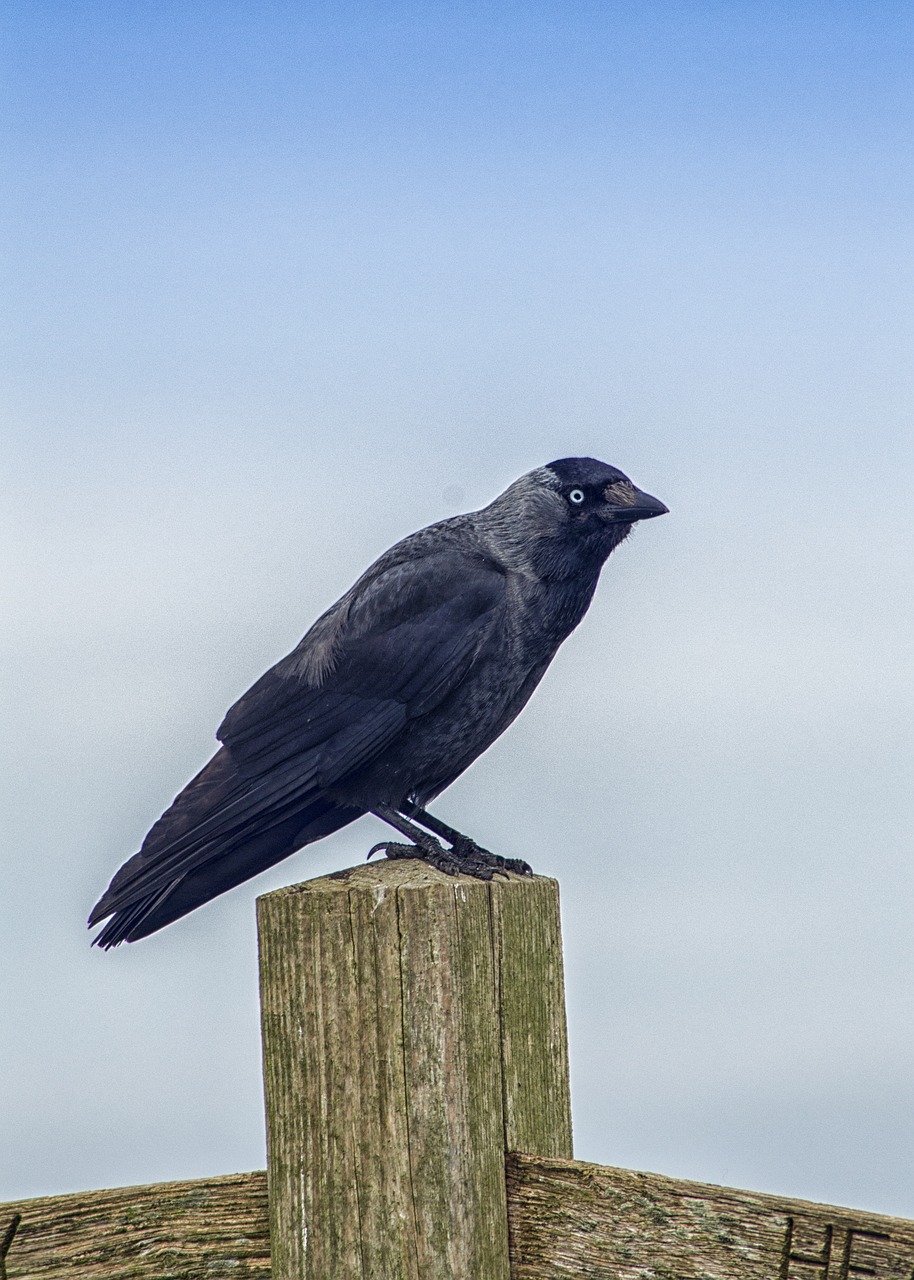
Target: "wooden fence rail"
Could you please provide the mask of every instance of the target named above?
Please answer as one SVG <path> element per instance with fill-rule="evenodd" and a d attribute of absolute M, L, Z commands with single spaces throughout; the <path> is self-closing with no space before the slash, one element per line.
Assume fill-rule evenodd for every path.
<path fill-rule="evenodd" d="M 514 1154 L 507 1159 L 507 1201 L 511 1235 L 511 1280 L 851 1280 L 864 1275 L 886 1280 L 910 1280 L 914 1272 L 914 1223 L 889 1217 L 573 1161 Z M 0 1232 L 17 1213 L 23 1217 L 6 1260 L 7 1280 L 265 1280 L 271 1275 L 266 1172 L 258 1172 L 211 1179 L 50 1197 L 0 1205 Z M 478 1273 L 467 1280 L 488 1280 Z"/>
<path fill-rule="evenodd" d="M 258 902 L 269 1171 L 0 1204 L 0 1280 L 242 1280 L 271 1276 L 276 1280 L 856 1280 L 914 1280 L 914 1222 L 576 1162 L 572 1155 L 557 884 L 544 878 L 482 881 L 448 878 L 415 862 L 386 862 L 280 890 Z"/>

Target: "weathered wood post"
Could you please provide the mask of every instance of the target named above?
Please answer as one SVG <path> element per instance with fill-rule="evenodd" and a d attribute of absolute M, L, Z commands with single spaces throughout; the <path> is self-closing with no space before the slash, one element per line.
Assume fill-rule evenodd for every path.
<path fill-rule="evenodd" d="M 273 1280 L 509 1280 L 505 1163 L 507 1149 L 568 1158 L 572 1155 L 567 1049 L 557 882 L 542 877 L 498 879 L 492 882 L 447 877 L 416 861 L 382 861 L 265 895 L 258 904 Z"/>
<path fill-rule="evenodd" d="M 248 1280 L 618 1280 L 660 1275 L 692 1280 L 843 1280 L 859 1276 L 914 1280 L 914 1221 L 573 1161 L 571 1143 L 557 885 L 547 879 L 452 880 L 418 864 L 394 862 L 365 867 L 273 893 L 259 900 L 269 1172 L 55 1196 L 0 1204 L 0 1280 L 211 1280 L 218 1274 Z"/>

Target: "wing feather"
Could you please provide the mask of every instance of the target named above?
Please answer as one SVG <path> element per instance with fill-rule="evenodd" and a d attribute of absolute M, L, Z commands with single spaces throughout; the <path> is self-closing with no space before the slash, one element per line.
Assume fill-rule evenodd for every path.
<path fill-rule="evenodd" d="M 296 650 L 264 675 L 229 711 L 217 733 L 241 773 L 257 773 L 290 759 L 302 759 L 314 752 L 319 781 L 326 786 L 374 758 L 410 720 L 431 710 L 464 679 L 483 643 L 500 619 L 505 595 L 504 576 L 489 562 L 451 547 L 415 560 L 403 560 L 364 578 L 335 607 L 343 617 L 335 635 L 335 661 L 318 684 L 301 673 L 310 669 L 310 631 Z"/>
<path fill-rule="evenodd" d="M 311 630 L 295 650 L 270 670 L 230 709 L 217 734 L 224 745 L 153 826 L 139 852 L 122 867 L 91 915 L 92 923 L 116 913 L 96 942 L 107 946 L 157 927 L 228 886 L 216 875 L 212 893 L 207 868 L 222 867 L 230 885 L 359 815 L 359 809 L 342 807 L 324 790 L 378 757 L 414 718 L 429 712 L 466 678 L 479 653 L 503 618 L 505 577 L 494 563 L 436 537 L 427 543 L 428 530 L 390 549 Z M 177 904 L 170 914 L 164 907 L 174 896 Z"/>

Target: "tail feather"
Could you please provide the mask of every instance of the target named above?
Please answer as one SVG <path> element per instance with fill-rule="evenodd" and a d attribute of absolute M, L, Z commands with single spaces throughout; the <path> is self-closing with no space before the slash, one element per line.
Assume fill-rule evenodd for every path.
<path fill-rule="evenodd" d="M 187 873 L 212 856 L 214 850 L 227 849 L 281 823 L 292 815 L 307 809 L 315 799 L 317 790 L 311 772 L 293 771 L 288 765 L 276 771 L 280 776 L 253 780 L 238 778 L 227 750 L 222 749 L 179 795 L 148 833 L 139 852 L 122 866 L 90 916 L 90 925 L 105 917 L 114 906 L 123 907 L 137 901 Z"/>
<path fill-rule="evenodd" d="M 252 833 L 281 824 L 287 817 L 304 809 L 314 800 L 317 789 L 313 773 L 287 763 L 261 779 L 251 780 L 237 776 L 227 750 L 223 748 L 180 794 L 148 833 L 139 852 L 118 871 L 90 918 L 91 924 L 109 913 L 107 909 L 112 901 L 121 906 L 144 897 L 167 881 L 178 878 L 210 856 L 212 850 L 248 837 Z"/>
<path fill-rule="evenodd" d="M 287 857 L 305 845 L 357 819 L 365 810 L 336 804 L 319 793 L 310 775 L 299 769 L 297 780 L 283 767 L 258 782 L 239 778 L 224 747 L 184 790 L 149 832 L 140 851 L 123 865 L 90 915 L 89 926 L 111 917 L 93 943 L 105 948 L 144 937 Z"/>
<path fill-rule="evenodd" d="M 130 940 L 135 936 L 144 936 L 136 932 L 138 928 L 170 894 L 179 882 L 175 881 L 161 890 L 159 894 L 146 900 L 141 900 L 128 907 L 115 911 L 99 935 L 93 940 L 93 944 L 107 950 L 125 940 Z"/>

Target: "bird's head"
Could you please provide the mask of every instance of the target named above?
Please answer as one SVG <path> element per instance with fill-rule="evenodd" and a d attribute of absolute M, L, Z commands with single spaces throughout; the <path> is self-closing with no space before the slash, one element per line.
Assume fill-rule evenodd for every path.
<path fill-rule="evenodd" d="M 667 505 L 640 489 L 619 469 L 592 458 L 563 458 L 525 474 L 481 513 L 512 560 L 533 560 L 538 570 L 561 575 L 577 572 L 573 566 L 589 560 L 602 564 L 613 549 L 630 533 L 635 523 L 667 513 Z"/>
<path fill-rule="evenodd" d="M 637 521 L 665 515 L 670 510 L 660 500 L 636 487 L 624 472 L 594 458 L 561 458 L 530 474 L 541 477 L 541 482 L 559 501 L 552 504 L 557 516 L 560 508 L 562 524 L 579 534 L 599 533 L 607 528 L 618 531 L 624 539 Z"/>
<path fill-rule="evenodd" d="M 558 497 L 564 522 L 581 531 L 621 525 L 630 526 L 636 522 L 668 513 L 668 508 L 661 501 L 637 488 L 623 472 L 612 466 L 591 458 L 567 458 L 552 462 L 531 475 L 541 476 L 545 487 Z"/>

